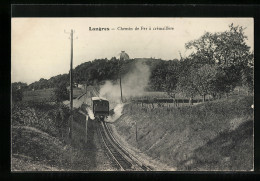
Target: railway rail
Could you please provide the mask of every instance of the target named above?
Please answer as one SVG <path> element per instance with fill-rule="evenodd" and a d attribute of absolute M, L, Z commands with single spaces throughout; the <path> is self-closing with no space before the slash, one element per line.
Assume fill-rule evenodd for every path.
<path fill-rule="evenodd" d="M 117 165 L 119 166 L 120 170 L 126 170 L 143 171 L 147 171 L 151 170 L 150 168 L 142 164 L 137 158 L 130 154 L 124 149 L 122 147 L 115 139 L 113 136 L 106 123 L 102 121 L 99 121 L 99 130 L 98 128 L 101 137 L 103 141 L 105 146 L 113 159 L 114 159 Z"/>

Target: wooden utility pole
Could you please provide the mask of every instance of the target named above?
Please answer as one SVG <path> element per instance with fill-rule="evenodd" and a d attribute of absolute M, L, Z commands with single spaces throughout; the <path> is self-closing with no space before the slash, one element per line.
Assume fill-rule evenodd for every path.
<path fill-rule="evenodd" d="M 122 90 L 121 77 L 121 65 L 120 67 L 120 74 L 119 72 L 120 76 L 119 74 L 120 78 L 120 83 L 121 97 L 121 101 L 123 104 L 123 97 Z"/>
<path fill-rule="evenodd" d="M 121 73 L 122 69 L 121 71 L 122 65 L 121 67 L 122 60 L 126 60 L 129 59 L 129 55 L 126 53 L 124 52 L 126 51 L 121 51 L 119 61 L 119 76 L 120 80 L 118 81 L 120 81 L 120 85 L 121 97 L 121 101 L 123 104 L 123 99 L 122 88 L 121 77 Z"/>
<path fill-rule="evenodd" d="M 72 130 L 73 114 L 73 35 L 74 31 L 71 29 L 70 35 L 71 43 L 71 52 L 70 67 L 70 72 L 69 70 L 70 78 L 70 113 L 71 115 L 69 121 L 69 136 L 71 139 L 72 135 Z M 66 32 L 64 29 L 64 33 L 69 34 L 69 32 Z"/>
<path fill-rule="evenodd" d="M 136 131 L 136 143 L 137 141 L 137 121 L 135 121 Z"/>
<path fill-rule="evenodd" d="M 71 113 L 72 115 L 73 109 L 73 31 L 72 29 L 70 34 L 71 44 L 71 54 L 70 69 L 70 105 Z"/>
<path fill-rule="evenodd" d="M 69 135 L 71 139 L 72 137 L 72 131 L 73 115 L 73 30 L 71 29 L 70 37 L 71 41 L 71 54 L 70 69 L 70 104 L 71 118 L 70 127 L 70 131 Z"/>

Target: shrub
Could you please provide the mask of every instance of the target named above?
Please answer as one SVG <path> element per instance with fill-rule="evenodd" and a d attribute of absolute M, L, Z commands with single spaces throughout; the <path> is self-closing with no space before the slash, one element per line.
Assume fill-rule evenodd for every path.
<path fill-rule="evenodd" d="M 54 100 L 57 102 L 61 102 L 65 100 L 68 100 L 69 98 L 69 93 L 66 86 L 66 82 L 61 82 L 54 90 Z"/>
<path fill-rule="evenodd" d="M 26 102 L 28 103 L 21 102 L 16 104 L 12 106 L 12 113 L 11 117 L 13 126 L 27 126 L 34 127 L 48 133 L 49 134 L 53 136 L 63 137 L 64 133 L 66 129 L 69 116 L 69 109 L 63 105 L 61 104 L 56 104 L 52 105 L 47 103 Z"/>

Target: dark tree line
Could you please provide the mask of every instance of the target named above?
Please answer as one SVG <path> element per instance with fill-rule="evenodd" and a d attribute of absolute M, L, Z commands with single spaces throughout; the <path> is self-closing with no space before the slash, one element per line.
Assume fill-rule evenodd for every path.
<path fill-rule="evenodd" d="M 148 66 L 152 69 L 157 65 L 165 61 L 162 60 L 149 58 L 120 60 L 113 57 L 110 60 L 106 58 L 104 59 L 97 59 L 83 63 L 75 68 L 73 71 L 74 79 L 74 83 L 77 84 L 98 85 L 102 84 L 107 80 L 114 82 L 118 81 L 119 75 L 119 68 L 123 77 L 127 73 L 134 67 L 134 64 L 138 61 L 145 61 Z M 35 90 L 42 89 L 53 88 L 62 83 L 67 85 L 65 86 L 70 86 L 69 79 L 69 74 L 61 74 L 63 75 L 58 75 L 50 78 L 49 80 L 42 78 L 38 81 L 34 82 L 27 86 L 25 86 L 25 89 L 30 90 Z"/>

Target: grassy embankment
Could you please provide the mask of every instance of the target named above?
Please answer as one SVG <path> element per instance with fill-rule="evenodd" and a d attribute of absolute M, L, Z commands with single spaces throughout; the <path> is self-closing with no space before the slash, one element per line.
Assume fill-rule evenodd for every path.
<path fill-rule="evenodd" d="M 11 169 L 14 171 L 33 171 L 42 170 L 40 171 L 49 170 L 86 170 L 90 169 L 91 162 L 87 157 L 85 152 L 80 148 L 71 145 L 68 139 L 68 127 L 69 111 L 67 107 L 61 104 L 46 103 L 51 101 L 53 89 L 46 89 L 44 90 L 28 91 L 24 92 L 24 96 L 23 101 L 12 105 L 12 150 Z M 82 90 L 78 89 L 74 89 L 74 95 L 77 97 L 82 94 Z"/>
<path fill-rule="evenodd" d="M 251 170 L 253 167 L 253 110 L 251 107 L 253 100 L 253 96 L 242 96 L 240 97 L 234 96 L 227 99 L 213 101 L 200 104 L 193 106 L 185 106 L 177 108 L 173 107 L 156 107 L 152 109 L 151 106 L 142 107 L 136 104 L 131 104 L 125 105 L 122 116 L 114 124 L 119 134 L 123 136 L 128 143 L 134 146 L 138 145 L 138 149 L 145 153 L 154 159 L 164 163 L 179 170 Z M 137 123 L 137 143 L 136 141 L 135 120 Z"/>
<path fill-rule="evenodd" d="M 45 171 L 74 170 L 88 170 L 91 162 L 82 149 L 73 146 L 68 142 L 67 127 L 69 115 L 69 110 L 65 106 L 57 105 L 52 105 L 44 103 L 26 103 L 22 102 L 17 104 L 13 105 L 12 110 L 12 152 L 11 167 L 12 171 Z"/>

